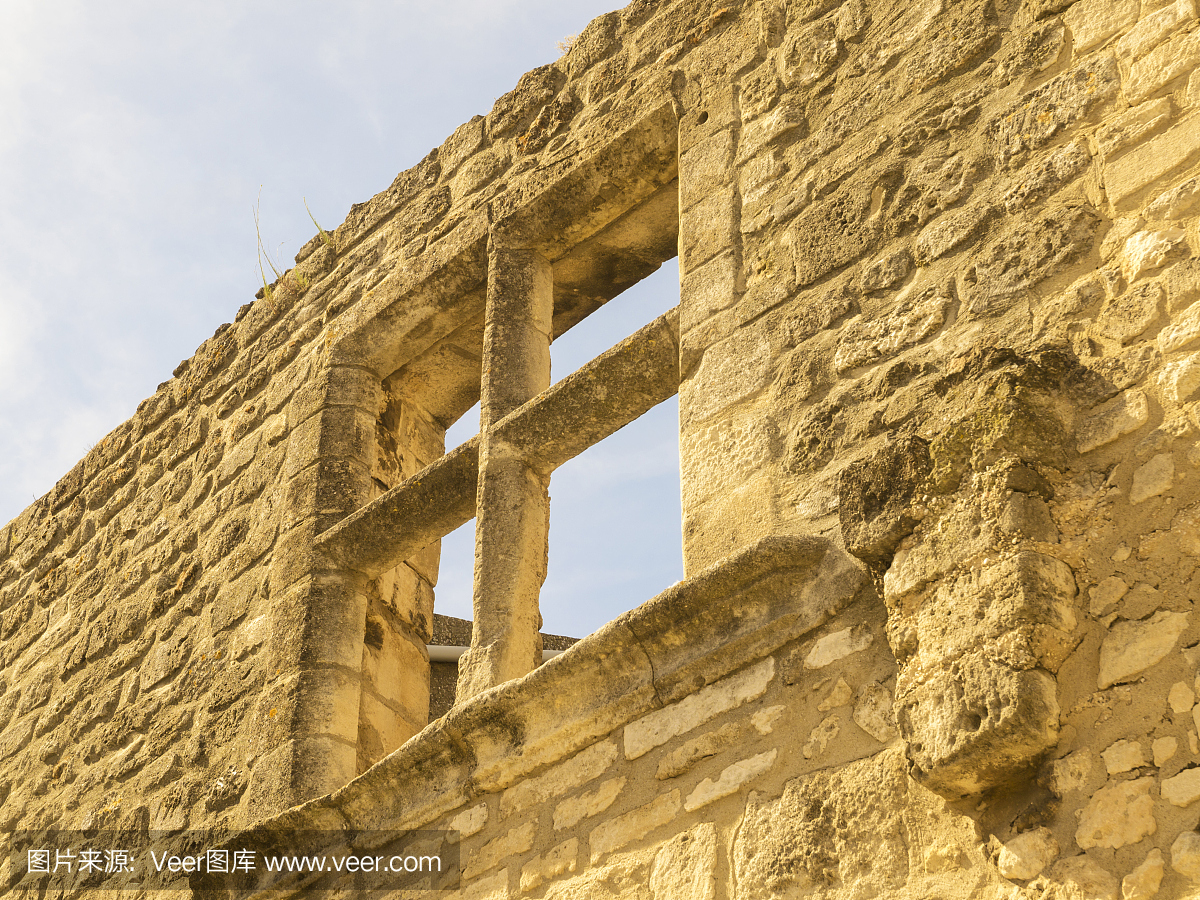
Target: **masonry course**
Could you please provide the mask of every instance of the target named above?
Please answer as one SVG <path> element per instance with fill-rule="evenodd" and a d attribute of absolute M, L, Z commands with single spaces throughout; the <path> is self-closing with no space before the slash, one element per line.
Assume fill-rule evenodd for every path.
<path fill-rule="evenodd" d="M 0 821 L 6 833 L 65 828 L 160 832 L 221 826 L 245 841 L 294 833 L 447 828 L 465 866 L 451 896 L 470 898 L 993 898 L 1190 897 L 1200 890 L 1200 619 L 1200 267 L 1199 14 L 1194 0 L 659 0 L 640 0 L 592 22 L 559 61 L 536 69 L 333 230 L 313 236 L 282 279 L 244 307 L 49 492 L 0 531 Z M 685 579 L 542 664 L 536 595 L 545 571 L 546 486 L 556 466 L 678 392 Z M 556 386 L 545 375 L 554 339 L 673 256 L 680 259 L 680 305 Z M 478 515 L 474 628 L 435 618 L 440 536 Z M 471 649 L 454 674 L 430 666 L 426 645 L 451 633 Z M 481 437 L 448 449 L 445 429 L 482 398 Z M 304 877 L 290 888 L 355 888 L 346 875 Z M 242 879 L 239 894 L 268 896 L 270 882 Z M 203 895 L 215 882 L 198 874 L 179 885 Z"/>

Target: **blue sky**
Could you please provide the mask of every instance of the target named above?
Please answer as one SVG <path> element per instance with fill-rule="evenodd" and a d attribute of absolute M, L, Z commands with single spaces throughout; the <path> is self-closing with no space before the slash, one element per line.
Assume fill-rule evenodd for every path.
<path fill-rule="evenodd" d="M 118 424 L 259 287 L 252 208 L 261 194 L 262 237 L 276 257 L 288 261 L 313 232 L 303 200 L 326 229 L 340 223 L 352 203 L 369 199 L 475 113 L 483 113 L 529 69 L 558 57 L 557 43 L 614 6 L 589 0 L 443 0 L 439 2 L 192 2 L 5 0 L 0 5 L 0 522 L 6 522 L 53 485 L 96 441 Z M 681 577 L 675 403 L 671 401 L 560 470 L 552 483 L 551 561 L 542 603 L 547 630 L 582 635 Z M 673 262 L 554 346 L 557 378 L 677 302 L 677 272 Z M 470 534 L 465 530 L 448 540 L 438 610 L 463 616 L 469 612 Z M 461 439 L 475 429 L 464 421 L 454 432 Z"/>

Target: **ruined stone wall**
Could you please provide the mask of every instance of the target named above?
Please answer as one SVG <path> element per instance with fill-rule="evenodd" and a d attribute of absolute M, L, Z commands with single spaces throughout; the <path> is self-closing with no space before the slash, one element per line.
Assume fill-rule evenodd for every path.
<path fill-rule="evenodd" d="M 638 3 L 594 21 L 558 63 L 538 69 L 385 191 L 300 251 L 297 268 L 223 330 L 49 494 L 0 533 L 1 677 L 0 794 L 7 828 L 122 821 L 171 826 L 250 822 L 307 799 L 273 828 L 453 827 L 461 834 L 464 897 L 1190 897 L 1200 880 L 1199 622 L 1200 567 L 1200 32 L 1194 0 L 825 0 L 710 3 Z M 555 335 L 679 252 L 678 345 L 685 582 L 527 677 L 471 699 L 381 762 L 423 724 L 437 546 L 372 577 L 314 552 L 317 536 L 442 455 L 444 429 L 478 399 L 489 247 L 502 238 L 533 248 L 553 266 Z"/>

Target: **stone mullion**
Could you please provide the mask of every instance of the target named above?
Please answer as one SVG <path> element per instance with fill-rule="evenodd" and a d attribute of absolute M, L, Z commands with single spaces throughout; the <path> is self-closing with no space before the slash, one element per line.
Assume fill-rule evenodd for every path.
<path fill-rule="evenodd" d="M 473 596 L 474 618 L 471 649 L 460 659 L 457 698 L 459 703 L 494 686 L 527 674 L 539 663 L 541 654 L 539 594 L 546 573 L 549 518 L 548 472 L 534 468 L 512 447 L 492 433 L 491 426 L 549 386 L 553 283 L 550 263 L 534 251 L 495 247 L 490 248 L 481 391 L 481 423 Z"/>

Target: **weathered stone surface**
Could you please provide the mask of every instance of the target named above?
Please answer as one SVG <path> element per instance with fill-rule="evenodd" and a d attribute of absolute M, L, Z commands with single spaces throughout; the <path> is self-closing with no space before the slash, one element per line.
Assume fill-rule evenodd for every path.
<path fill-rule="evenodd" d="M 981 862 L 967 863 L 967 854 L 977 854 L 978 841 L 972 827 L 904 775 L 904 759 L 899 751 L 886 751 L 877 756 L 789 781 L 778 800 L 752 795 L 732 847 L 731 863 L 734 870 L 735 900 L 753 900 L 834 890 L 841 885 L 857 885 L 857 890 L 915 896 L 930 894 L 965 898 L 985 888 Z M 932 864 L 932 860 L 948 858 L 964 863 Z"/>
<path fill-rule="evenodd" d="M 1101 647 L 1098 685 L 1100 689 L 1135 678 L 1147 669 L 1161 661 L 1172 649 L 1189 622 L 1186 614 L 1160 611 L 1144 622 L 1119 622 L 1112 627 Z"/>
<path fill-rule="evenodd" d="M 853 711 L 853 720 L 864 731 L 881 743 L 888 743 L 897 735 L 892 708 L 892 695 L 885 687 L 877 682 L 870 682 L 860 687 L 858 699 Z"/>
<path fill-rule="evenodd" d="M 1159 385 L 1166 397 L 1174 403 L 1181 404 L 1190 399 L 1200 387 L 1200 351 L 1166 363 L 1159 376 Z"/>
<path fill-rule="evenodd" d="M 1004 844 L 997 858 L 997 867 L 1001 875 L 1008 879 L 1029 880 L 1035 878 L 1059 857 L 1059 846 L 1052 833 L 1046 828 L 1042 827 L 1031 831 L 1023 833 Z"/>
<path fill-rule="evenodd" d="M 1080 425 L 1078 432 L 1078 448 L 1080 453 L 1086 453 L 1110 443 L 1146 424 L 1149 418 L 1147 399 L 1143 391 L 1129 390 L 1100 407 Z"/>
<path fill-rule="evenodd" d="M 592 863 L 613 851 L 642 838 L 655 829 L 672 821 L 681 809 L 680 791 L 676 789 L 655 799 L 650 803 L 617 817 L 606 821 L 592 830 L 588 837 Z"/>
<path fill-rule="evenodd" d="M 1083 855 L 1060 860 L 1052 866 L 1046 876 L 1046 880 L 1052 885 L 1061 886 L 1061 893 L 1067 897 L 1087 898 L 1087 900 L 1119 900 L 1119 880 L 1106 868 L 1090 857 Z"/>
<path fill-rule="evenodd" d="M 605 772 L 618 756 L 618 747 L 611 741 L 602 741 L 557 766 L 546 774 L 526 780 L 505 791 L 501 798 L 500 813 L 502 817 L 514 814 L 591 781 Z"/>
<path fill-rule="evenodd" d="M 1173 805 L 1186 808 L 1200 798 L 1200 769 L 1192 768 L 1184 771 L 1170 778 L 1163 780 L 1161 788 L 1162 797 Z"/>
<path fill-rule="evenodd" d="M 1200 835 L 1193 831 L 1180 834 L 1170 847 L 1172 869 L 1179 873 L 1194 880 L 1200 880 Z"/>
<path fill-rule="evenodd" d="M 890 311 L 886 320 L 852 320 L 842 331 L 834 360 L 838 373 L 887 359 L 933 335 L 944 323 L 955 298 L 951 285 L 921 285 L 913 284 L 898 300 L 898 307 Z"/>
<path fill-rule="evenodd" d="M 718 843 L 716 829 L 712 823 L 703 823 L 677 836 L 663 846 L 656 855 L 650 876 L 650 888 L 655 900 L 715 900 L 717 892 Z"/>
<path fill-rule="evenodd" d="M 484 873 L 514 855 L 525 852 L 532 848 L 536 822 L 530 821 L 509 831 L 486 843 L 477 851 L 468 855 L 463 865 L 463 877 L 469 879 Z"/>
<path fill-rule="evenodd" d="M 1105 55 L 1087 60 L 1024 97 L 995 119 L 987 128 L 995 143 L 995 158 L 1002 167 L 1011 167 L 1021 162 L 1027 152 L 1044 145 L 1085 116 L 1098 104 L 1113 99 L 1120 87 L 1120 79 L 1115 57 Z M 1098 8 L 1107 7 L 1101 0 L 1092 0 L 1091 5 Z M 1137 5 L 1130 0 L 1121 0 L 1122 5 Z"/>
<path fill-rule="evenodd" d="M 1055 272 L 1064 270 L 1089 252 L 1095 240 L 1096 216 L 1083 206 L 1070 205 L 1047 210 L 1030 219 L 1021 220 L 976 254 L 973 259 L 974 272 L 967 279 L 970 312 L 978 317 L 1003 313 L 1012 303 Z"/>
<path fill-rule="evenodd" d="M 1121 889 L 1122 900 L 1149 900 L 1157 894 L 1165 871 L 1165 862 L 1161 850 L 1155 849 L 1149 852 L 1141 864 L 1122 880 Z"/>
<path fill-rule="evenodd" d="M 626 758 L 635 759 L 679 734 L 684 733 L 722 713 L 759 696 L 764 692 L 774 675 L 774 658 L 768 658 L 738 674 L 716 683 L 677 703 L 650 714 L 626 727 L 624 733 L 624 746 Z"/>
<path fill-rule="evenodd" d="M 1160 350 L 1165 353 L 1186 349 L 1200 340 L 1200 301 L 1186 308 L 1182 314 L 1176 317 L 1174 322 L 1163 329 L 1157 339 Z"/>
<path fill-rule="evenodd" d="M 604 811 L 615 802 L 626 782 L 624 776 L 604 781 L 593 791 L 584 792 L 577 797 L 569 798 L 556 806 L 553 819 L 555 829 L 559 830 L 571 827 L 583 819 L 594 816 Z"/>
<path fill-rule="evenodd" d="M 925 682 L 897 688 L 895 713 L 900 733 L 907 745 L 914 777 L 933 790 L 948 797 L 969 796 L 1026 774 L 1058 740 L 1059 714 L 1054 679 L 1042 670 L 1016 671 L 972 653 L 964 655 L 955 670 L 934 672 Z"/>
<path fill-rule="evenodd" d="M 1104 183 L 1109 202 L 1116 213 L 1123 214 L 1137 209 L 1139 199 L 1143 193 L 1161 185 L 1170 174 L 1190 164 L 1200 152 L 1200 138 L 1196 138 L 1196 121 L 1184 121 L 1149 139 L 1105 167 Z"/>
<path fill-rule="evenodd" d="M 1102 0 L 1086 0 L 1071 6 L 1064 16 L 1064 21 L 1073 34 L 1075 52 L 1082 54 L 1137 22 L 1140 4 L 1137 0 L 1117 0 L 1113 3 Z"/>
<path fill-rule="evenodd" d="M 707 778 L 701 781 L 686 798 L 684 802 L 684 810 L 691 812 L 739 791 L 747 783 L 770 769 L 775 763 L 779 751 L 773 749 L 726 767 L 715 781 Z"/>
<path fill-rule="evenodd" d="M 1084 809 L 1076 833 L 1076 841 L 1083 850 L 1093 847 L 1117 848 L 1136 843 L 1157 830 L 1157 824 L 1153 814 L 1154 800 L 1151 793 L 1155 786 L 1155 778 L 1140 778 L 1132 781 L 1111 784 L 1097 792 Z"/>
<path fill-rule="evenodd" d="M 1137 102 L 1157 91 L 1173 80 L 1193 71 L 1200 59 L 1200 38 L 1194 30 L 1177 36 L 1158 47 L 1141 59 L 1133 63 L 1125 89 L 1127 95 L 1132 102 Z"/>
<path fill-rule="evenodd" d="M 577 867 L 578 842 L 574 837 L 536 857 L 521 868 L 520 887 L 522 892 L 533 891 L 546 882 L 564 874 L 575 872 Z"/>
<path fill-rule="evenodd" d="M 1105 763 L 1106 769 L 1109 775 L 1114 775 L 1124 773 L 1147 764 L 1141 742 L 1123 740 L 1110 745 L 1101 755 Z"/>
<path fill-rule="evenodd" d="M 1175 471 L 1174 458 L 1171 453 L 1157 455 L 1144 465 L 1135 470 L 1133 482 L 1130 491 L 1130 503 L 1135 505 L 1162 494 L 1169 490 L 1173 484 Z"/>
<path fill-rule="evenodd" d="M 835 632 L 819 639 L 805 657 L 804 664 L 805 669 L 820 669 L 870 646 L 874 637 L 869 628 L 856 627 Z"/>

